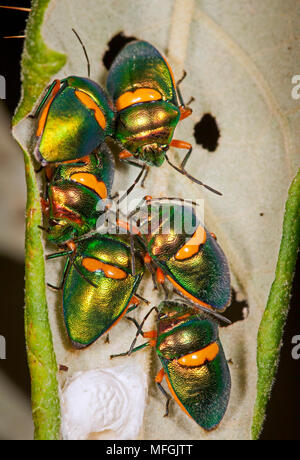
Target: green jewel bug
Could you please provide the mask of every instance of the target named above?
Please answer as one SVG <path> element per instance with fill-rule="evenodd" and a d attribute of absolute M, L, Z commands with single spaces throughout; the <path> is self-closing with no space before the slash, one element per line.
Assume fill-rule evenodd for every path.
<path fill-rule="evenodd" d="M 105 202 L 110 196 L 115 170 L 114 158 L 110 151 L 106 146 L 102 146 L 101 150 L 99 149 L 91 154 L 76 161 L 61 163 L 55 166 L 50 165 L 46 166 L 45 170 L 48 181 L 46 189 L 46 197 L 42 201 L 42 209 L 48 221 L 47 237 L 48 241 L 60 245 L 64 244 L 87 233 L 92 230 L 95 230 L 98 218 L 105 212 Z"/>
<path fill-rule="evenodd" d="M 189 305 L 175 301 L 162 301 L 158 307 L 150 310 L 140 325 L 136 324 L 138 328 L 137 334 L 129 351 L 112 357 L 129 355 L 148 346 L 154 347 L 163 367 L 158 373 L 155 380 L 160 390 L 167 399 L 165 415 L 168 415 L 169 402 L 171 398 L 161 384 L 164 377 L 173 397 L 183 411 L 205 430 L 210 431 L 216 428 L 223 418 L 227 408 L 230 396 L 231 382 L 230 372 L 219 337 L 217 323 L 211 320 L 208 316 L 201 314 Z M 157 310 L 157 331 L 142 332 L 142 326 L 152 310 Z M 139 334 L 150 340 L 134 348 L 135 343 Z"/>
<path fill-rule="evenodd" d="M 165 159 L 175 169 L 195 182 L 220 195 L 220 193 L 191 176 L 184 168 L 192 152 L 192 145 L 186 142 L 172 139 L 174 131 L 179 121 L 191 115 L 192 111 L 184 102 L 179 87 L 181 80 L 176 84 L 170 67 L 166 60 L 154 46 L 145 41 L 134 41 L 129 43 L 122 49 L 113 62 L 108 74 L 107 83 L 107 89 L 114 103 L 116 114 L 114 137 L 122 149 L 118 158 L 131 164 L 140 165 L 130 160 L 135 159 L 150 166 L 161 166 Z M 179 167 L 172 164 L 166 153 L 170 146 L 189 150 Z"/>
<path fill-rule="evenodd" d="M 217 242 L 215 235 L 210 233 L 200 222 L 196 214 L 194 207 L 186 204 L 174 204 L 169 201 L 164 203 L 164 199 L 153 199 L 146 197 L 146 203 L 136 209 L 134 217 L 139 236 L 144 245 L 146 252 L 145 261 L 149 268 L 153 263 L 156 268 L 157 280 L 163 287 L 166 277 L 177 292 L 190 301 L 198 308 L 215 314 L 216 317 L 218 312 L 223 312 L 229 304 L 231 299 L 230 280 L 230 273 L 226 256 Z"/>
<path fill-rule="evenodd" d="M 36 143 L 33 154 L 43 167 L 48 164 L 69 161 L 84 157 L 103 145 L 107 137 L 113 135 L 115 113 L 113 105 L 105 91 L 95 82 L 89 78 L 70 76 L 61 80 L 56 79 L 47 87 L 37 108 L 31 117 L 39 119 L 35 135 Z M 77 32 L 72 29 L 83 49 L 87 61 L 88 75 L 90 77 L 90 64 L 86 50 Z"/>
<path fill-rule="evenodd" d="M 51 287 L 58 290 L 62 289 L 63 295 L 63 313 L 67 332 L 73 346 L 79 349 L 90 345 L 114 326 L 125 314 L 138 306 L 139 300 L 135 294 L 144 273 L 144 265 L 142 257 L 133 251 L 128 235 L 93 234 L 95 235 L 76 240 L 76 247 L 59 253 L 48 255 L 47 260 L 67 255 L 68 259 L 64 267 L 62 281 L 59 287 L 47 284 Z"/>
<path fill-rule="evenodd" d="M 106 93 L 98 84 L 87 78 L 71 76 L 60 81 L 56 80 L 49 86 L 33 117 L 38 117 L 38 124 L 36 132 L 36 143 L 34 151 L 35 158 L 44 166 L 48 164 L 74 160 L 88 155 L 104 143 L 106 138 L 113 134 L 114 111 Z"/>

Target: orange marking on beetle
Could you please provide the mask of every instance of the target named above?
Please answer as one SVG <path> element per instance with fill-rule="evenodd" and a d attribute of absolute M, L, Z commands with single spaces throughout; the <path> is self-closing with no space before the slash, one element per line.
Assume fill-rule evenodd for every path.
<path fill-rule="evenodd" d="M 162 99 L 162 95 L 156 90 L 151 88 L 139 88 L 133 91 L 128 91 L 124 93 L 117 99 L 115 104 L 118 112 L 128 107 L 138 103 L 156 101 Z"/>
<path fill-rule="evenodd" d="M 120 279 L 124 279 L 127 277 L 127 273 L 119 268 L 106 263 L 104 263 L 98 260 L 93 258 L 85 257 L 82 261 L 82 266 L 91 272 L 99 271 L 99 270 L 103 271 L 106 277 L 108 278 L 122 280 Z"/>
<path fill-rule="evenodd" d="M 80 163 L 84 162 L 88 164 L 90 163 L 90 157 L 91 156 L 87 155 L 86 156 L 75 159 L 63 161 L 64 162 L 59 162 L 56 164 L 73 164 Z"/>
<path fill-rule="evenodd" d="M 48 165 L 43 169 L 45 169 L 46 179 L 47 177 L 48 181 L 52 181 L 51 180 L 53 176 L 54 170 L 55 172 L 55 167 L 51 166 L 52 165 Z"/>
<path fill-rule="evenodd" d="M 183 120 L 188 117 L 192 114 L 192 109 L 188 107 L 182 107 L 181 105 L 180 110 L 180 120 Z"/>
<path fill-rule="evenodd" d="M 193 146 L 189 143 L 181 140 L 175 140 L 173 139 L 170 144 L 171 147 L 179 148 L 184 149 L 189 149 Z"/>
<path fill-rule="evenodd" d="M 176 289 L 193 302 L 195 303 L 211 310 L 213 310 L 213 307 L 201 301 L 188 292 L 172 279 L 169 275 L 166 275 L 167 278 Z"/>
<path fill-rule="evenodd" d="M 147 253 L 146 255 L 145 253 L 144 260 L 145 264 L 150 264 L 152 259 L 151 260 L 151 256 Z"/>
<path fill-rule="evenodd" d="M 80 183 L 85 186 L 96 192 L 96 193 L 100 198 L 105 199 L 107 198 L 107 190 L 106 186 L 103 181 L 98 181 L 96 177 L 93 174 L 89 173 L 73 173 L 70 178 L 74 181 Z"/>
<path fill-rule="evenodd" d="M 191 316 L 191 313 L 187 313 L 179 317 L 176 317 L 177 320 L 180 320 L 185 319 Z"/>
<path fill-rule="evenodd" d="M 60 88 L 60 80 L 55 80 L 55 84 L 52 90 L 52 94 L 49 100 L 43 110 L 40 116 L 38 123 L 38 127 L 36 132 L 36 136 L 38 137 L 42 134 L 46 121 L 50 106 L 54 98 L 58 92 Z"/>
<path fill-rule="evenodd" d="M 72 241 L 70 241 L 66 243 L 67 247 L 74 252 L 75 252 L 77 248 L 76 244 Z"/>
<path fill-rule="evenodd" d="M 194 234 L 188 242 L 180 249 L 178 251 L 175 256 L 176 261 L 177 260 L 185 260 L 192 257 L 193 256 L 199 252 L 199 250 L 200 246 L 204 244 L 206 242 L 206 238 L 207 238 L 205 229 L 201 226 L 199 226 L 196 230 Z"/>
<path fill-rule="evenodd" d="M 126 150 L 124 150 L 120 152 L 119 155 L 119 159 L 121 160 L 133 157 L 133 154 L 130 152 Z"/>
<path fill-rule="evenodd" d="M 165 281 L 165 276 L 161 268 L 158 267 L 156 270 L 156 277 L 159 284 L 163 284 Z"/>
<path fill-rule="evenodd" d="M 112 327 L 114 327 L 125 315 L 129 307 L 130 303 L 129 303 L 122 313 L 120 315 L 111 325 L 107 330 L 106 333 L 108 333 Z"/>
<path fill-rule="evenodd" d="M 162 367 L 159 372 L 157 374 L 155 378 L 155 382 L 157 383 L 161 383 L 165 375 L 164 369 Z"/>
<path fill-rule="evenodd" d="M 190 414 L 187 411 L 181 402 L 178 398 L 171 384 L 167 375 L 165 375 L 165 378 L 169 389 L 173 398 L 180 407 L 188 416 L 192 418 Z"/>
<path fill-rule="evenodd" d="M 170 73 L 171 78 L 174 86 L 175 88 L 177 87 L 174 76 L 173 72 L 170 65 L 169 64 L 165 57 L 163 57 L 164 60 L 167 66 Z"/>
<path fill-rule="evenodd" d="M 217 235 L 216 237 L 215 233 L 210 232 L 212 233 L 210 233 L 213 239 L 214 238 L 216 241 L 217 239 Z"/>
<path fill-rule="evenodd" d="M 127 233 L 132 233 L 138 235 L 140 235 L 140 232 L 137 227 L 136 227 L 128 222 L 126 222 L 122 220 L 118 219 L 116 223 L 118 224 L 116 225 L 127 230 L 129 232 Z"/>
<path fill-rule="evenodd" d="M 203 349 L 186 355 L 177 360 L 179 364 L 189 367 L 194 367 L 203 365 L 206 361 L 213 361 L 219 352 L 219 348 L 218 343 L 214 342 Z"/>
<path fill-rule="evenodd" d="M 78 90 L 75 90 L 75 94 L 82 103 L 89 109 L 93 110 L 95 118 L 100 127 L 104 130 L 106 126 L 106 120 L 104 114 L 96 103 L 90 96 L 83 92 Z"/>
<path fill-rule="evenodd" d="M 134 295 L 133 295 L 130 302 L 130 305 L 136 305 L 136 306 L 140 305 L 140 300 Z"/>
<path fill-rule="evenodd" d="M 156 339 L 157 337 L 157 331 L 153 330 L 145 332 L 143 334 L 144 339 L 145 338 Z"/>

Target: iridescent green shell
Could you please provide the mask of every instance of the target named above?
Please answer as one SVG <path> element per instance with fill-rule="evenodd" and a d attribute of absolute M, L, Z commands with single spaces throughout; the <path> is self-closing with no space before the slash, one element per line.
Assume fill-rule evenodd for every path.
<path fill-rule="evenodd" d="M 130 245 L 128 237 L 122 236 L 97 234 L 79 242 L 73 264 L 68 267 L 69 271 L 66 277 L 63 290 L 63 313 L 68 334 L 74 346 L 80 349 L 91 344 L 111 328 L 125 312 L 130 303 L 131 299 L 138 287 L 144 272 L 143 260 L 136 254 L 135 261 L 135 275 L 132 274 Z M 106 276 L 102 270 L 91 272 L 82 265 L 85 258 L 91 258 L 118 268 L 126 272 L 126 279 L 115 279 Z M 96 286 L 91 285 L 88 280 Z"/>
<path fill-rule="evenodd" d="M 211 235 L 209 231 L 203 227 L 206 233 L 206 241 L 193 256 L 183 260 L 177 260 L 175 256 L 192 236 L 200 223 L 191 207 L 179 205 L 157 205 L 153 204 L 148 206 L 137 215 L 140 217 L 151 216 L 151 229 L 147 235 L 149 222 L 148 218 L 140 224 L 140 230 L 147 250 L 152 259 L 159 268 L 176 283 L 178 291 L 183 294 L 187 293 L 199 301 L 219 311 L 224 311 L 230 302 L 230 274 L 226 256 L 217 242 Z"/>
<path fill-rule="evenodd" d="M 164 100 L 169 101 L 178 107 L 176 91 L 170 70 L 166 61 L 156 48 L 146 41 L 134 41 L 129 43 L 122 49 L 113 62 L 108 74 L 107 83 L 107 89 L 114 102 L 124 93 L 139 88 L 153 88 L 162 94 Z"/>
<path fill-rule="evenodd" d="M 160 93 L 162 99 L 149 102 L 140 102 L 118 111 L 116 119 L 115 138 L 137 158 L 150 165 L 159 166 L 163 163 L 165 157 L 163 148 L 167 147 L 171 142 L 175 128 L 180 118 L 180 114 L 174 81 L 169 67 L 166 61 L 156 48 L 146 41 L 134 41 L 126 45 L 116 57 L 109 71 L 107 82 L 107 88 L 115 104 L 124 93 L 143 88 L 150 88 Z"/>
<path fill-rule="evenodd" d="M 83 235 L 96 228 L 97 221 L 105 209 L 105 204 L 95 189 L 91 188 L 71 179 L 74 174 L 87 173 L 95 177 L 98 182 L 104 184 L 107 191 L 107 195 L 109 198 L 113 182 L 115 168 L 113 156 L 107 147 L 103 147 L 88 157 L 88 162 L 76 163 L 64 163 L 60 164 L 55 168 L 53 176 L 47 187 L 47 197 L 49 204 L 49 219 L 47 239 L 56 244 L 63 244 L 72 239 Z"/>
<path fill-rule="evenodd" d="M 113 127 L 114 113 L 110 102 L 106 94 L 101 87 L 90 79 L 73 76 L 71 76 L 61 81 L 61 86 L 59 90 L 55 95 L 50 105 L 42 132 L 37 138 L 34 154 L 37 160 L 44 166 L 49 163 L 67 161 L 79 158 L 88 155 L 102 144 L 107 136 L 111 136 L 113 132 Z M 97 106 L 105 118 L 105 128 L 101 127 L 96 119 L 94 110 L 87 107 L 76 95 L 75 91 L 79 91 L 89 97 Z M 42 101 L 38 108 L 38 112 L 40 116 L 53 94 L 53 84 L 46 97 Z"/>
<path fill-rule="evenodd" d="M 228 366 L 221 343 L 218 337 L 218 329 L 216 324 L 207 318 L 196 314 L 184 319 L 176 319 L 191 309 L 175 302 L 162 302 L 159 307 L 160 312 L 174 310 L 178 315 L 158 320 L 158 337 L 156 349 L 163 366 L 165 373 L 176 396 L 190 416 L 204 429 L 208 431 L 216 428 L 221 421 L 226 411 L 230 396 L 231 380 Z M 177 360 L 187 354 L 203 349 L 213 343 L 217 343 L 219 351 L 213 361 L 206 361 L 203 365 L 191 367 L 180 364 Z"/>

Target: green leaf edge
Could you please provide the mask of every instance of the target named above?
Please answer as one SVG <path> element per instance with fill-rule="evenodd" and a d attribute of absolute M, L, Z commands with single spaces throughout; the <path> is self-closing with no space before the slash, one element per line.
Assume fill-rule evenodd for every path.
<path fill-rule="evenodd" d="M 55 440 L 60 439 L 60 404 L 57 377 L 57 364 L 53 346 L 52 335 L 49 322 L 46 296 L 45 277 L 45 263 L 43 247 L 41 237 L 41 231 L 38 227 L 42 221 L 42 213 L 40 205 L 40 193 L 35 174 L 33 162 L 29 153 L 23 149 L 27 190 L 25 246 L 25 332 L 27 356 L 31 379 L 31 393 L 32 411 L 35 430 L 34 436 L 36 440 Z M 28 18 L 26 29 L 26 38 L 23 51 L 21 65 L 22 97 L 12 122 L 13 126 L 30 113 L 34 105 L 53 74 L 57 73 L 66 62 L 66 56 L 51 50 L 44 44 L 41 32 L 44 16 L 49 0 L 32 0 L 31 11 Z"/>
<path fill-rule="evenodd" d="M 266 411 L 278 365 L 284 328 L 288 313 L 292 286 L 297 257 L 300 241 L 300 168 L 292 183 L 289 190 L 285 208 L 282 237 L 275 274 L 275 278 L 272 284 L 267 304 L 261 322 L 258 332 L 257 341 L 257 365 L 258 371 L 257 388 L 257 392 L 252 425 L 252 439 L 255 440 L 259 439 L 265 418 Z"/>

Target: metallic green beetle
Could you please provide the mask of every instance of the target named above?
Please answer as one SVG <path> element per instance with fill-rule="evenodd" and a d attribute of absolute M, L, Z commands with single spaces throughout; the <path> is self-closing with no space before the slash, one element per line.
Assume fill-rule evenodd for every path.
<path fill-rule="evenodd" d="M 63 289 L 63 311 L 66 328 L 72 344 L 77 348 L 87 347 L 104 334 L 122 318 L 126 313 L 134 308 L 139 304 L 139 300 L 134 296 L 144 273 L 144 266 L 143 261 L 139 254 L 135 254 L 134 269 L 132 262 L 132 251 L 128 235 L 107 235 L 95 234 L 90 237 L 82 239 L 76 243 L 76 251 L 69 250 L 48 256 L 48 259 L 69 255 L 69 259 L 65 265 L 62 283 L 58 289 Z M 134 307 L 130 308 L 133 303 Z"/>
<path fill-rule="evenodd" d="M 143 332 L 141 328 L 150 311 L 138 327 L 138 333 L 151 340 L 135 348 L 131 348 L 125 355 L 139 350 L 148 346 L 154 346 L 163 367 L 157 375 L 155 380 L 159 388 L 167 399 L 166 411 L 167 416 L 170 397 L 161 384 L 165 376 L 170 392 L 183 411 L 204 429 L 208 431 L 216 428 L 221 421 L 226 411 L 230 397 L 231 381 L 229 369 L 218 334 L 218 327 L 216 323 L 197 311 L 189 305 L 172 301 L 163 301 L 156 309 L 158 313 L 157 320 L 157 331 Z"/>
<path fill-rule="evenodd" d="M 48 88 L 33 117 L 38 117 L 38 126 L 36 132 L 36 144 L 33 154 L 43 167 L 48 164 L 74 160 L 88 155 L 104 143 L 106 138 L 113 134 L 114 111 L 111 102 L 102 88 L 91 79 L 74 76 L 70 76 L 62 80 L 55 80 Z"/>
<path fill-rule="evenodd" d="M 188 174 L 185 169 L 185 165 L 192 152 L 192 145 L 186 142 L 177 140 L 172 140 L 175 129 L 179 121 L 191 115 L 192 110 L 185 105 L 178 86 L 180 82 L 176 84 L 170 67 L 165 59 L 154 46 L 145 41 L 134 41 L 126 45 L 116 57 L 109 71 L 107 81 L 107 88 L 115 106 L 116 114 L 114 137 L 121 146 L 122 150 L 119 156 L 121 160 L 128 161 L 132 158 L 143 162 L 150 166 L 161 166 L 165 158 L 171 166 L 197 183 L 206 186 L 202 182 Z M 188 152 L 182 162 L 180 167 L 174 166 L 167 157 L 166 151 L 171 147 L 187 149 Z M 209 189 L 216 192 L 213 188 L 207 187 Z"/>
<path fill-rule="evenodd" d="M 113 182 L 115 165 L 113 156 L 108 148 L 104 146 L 90 155 L 73 162 L 60 163 L 56 166 L 47 165 L 46 169 L 46 173 L 48 180 L 46 195 L 46 199 L 42 199 L 42 208 L 49 222 L 47 234 L 47 239 L 56 244 L 64 244 L 71 240 L 91 231 L 96 229 L 97 220 L 105 210 L 105 201 L 109 198 Z"/>
<path fill-rule="evenodd" d="M 147 253 L 145 259 L 149 266 L 153 262 L 157 269 L 157 281 L 163 285 L 166 278 L 170 281 L 177 292 L 192 302 L 197 308 L 219 312 L 225 311 L 230 302 L 230 273 L 226 258 L 221 248 L 217 243 L 215 235 L 210 233 L 199 221 L 193 207 L 186 204 L 171 204 L 148 199 L 147 204 L 143 205 L 136 214 L 135 219 L 141 240 L 144 244 Z"/>

